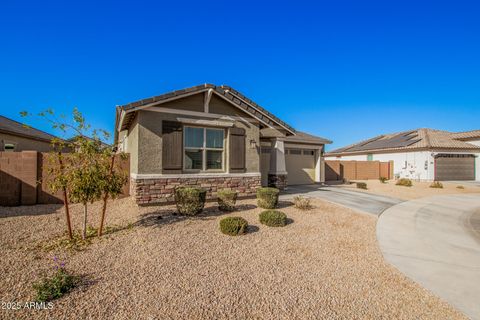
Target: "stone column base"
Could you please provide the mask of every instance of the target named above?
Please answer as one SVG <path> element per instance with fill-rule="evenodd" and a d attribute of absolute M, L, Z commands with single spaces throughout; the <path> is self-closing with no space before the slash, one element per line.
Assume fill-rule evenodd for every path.
<path fill-rule="evenodd" d="M 270 174 L 269 172 L 268 177 L 268 186 L 277 188 L 280 190 L 284 190 L 287 186 L 287 174 Z"/>

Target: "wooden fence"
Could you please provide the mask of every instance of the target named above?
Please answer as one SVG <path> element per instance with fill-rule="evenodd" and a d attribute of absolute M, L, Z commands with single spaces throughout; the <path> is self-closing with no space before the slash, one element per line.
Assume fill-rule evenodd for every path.
<path fill-rule="evenodd" d="M 372 161 L 353 161 L 331 160 L 325 160 L 325 180 L 328 181 L 355 180 L 365 180 L 378 179 L 382 177 L 389 179 L 393 179 L 393 161 L 388 162 Z"/>
<path fill-rule="evenodd" d="M 0 206 L 13 206 L 24 205 L 47 204 L 64 203 L 60 194 L 53 194 L 47 187 L 48 177 L 47 158 L 51 155 L 48 153 L 43 153 L 35 151 L 24 151 L 20 152 L 0 152 Z M 129 172 L 129 157 L 125 160 L 119 160 L 121 168 Z M 124 187 L 123 194 L 129 195 L 129 178 L 127 183 Z"/>

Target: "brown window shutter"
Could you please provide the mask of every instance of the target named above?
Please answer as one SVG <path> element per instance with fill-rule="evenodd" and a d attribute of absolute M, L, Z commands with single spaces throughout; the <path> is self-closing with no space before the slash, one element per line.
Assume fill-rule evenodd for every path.
<path fill-rule="evenodd" d="M 173 169 L 177 172 L 181 172 L 182 168 L 183 150 L 183 138 L 182 125 L 180 122 L 172 121 L 162 121 L 162 169 L 172 173 Z"/>
<path fill-rule="evenodd" d="M 245 129 L 241 128 L 230 128 L 229 150 L 229 154 L 230 172 L 245 172 L 246 153 Z"/>

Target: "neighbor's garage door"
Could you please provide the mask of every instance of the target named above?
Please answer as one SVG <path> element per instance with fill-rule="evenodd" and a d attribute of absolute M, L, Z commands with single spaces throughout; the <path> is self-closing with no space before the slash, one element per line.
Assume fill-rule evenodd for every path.
<path fill-rule="evenodd" d="M 436 156 L 435 163 L 435 180 L 445 181 L 454 180 L 475 180 L 475 158 L 473 155 L 457 154 L 440 154 Z"/>
<path fill-rule="evenodd" d="M 311 184 L 315 182 L 315 151 L 306 149 L 295 149 L 286 149 L 285 159 L 286 161 L 286 169 L 288 174 L 287 179 L 288 186 L 289 185 Z"/>

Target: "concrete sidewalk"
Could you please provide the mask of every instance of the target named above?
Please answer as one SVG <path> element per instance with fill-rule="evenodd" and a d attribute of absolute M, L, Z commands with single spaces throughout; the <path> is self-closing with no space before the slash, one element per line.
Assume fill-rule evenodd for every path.
<path fill-rule="evenodd" d="M 346 190 L 340 187 L 331 186 L 309 185 L 302 185 L 300 186 L 289 186 L 288 190 L 284 191 L 280 197 L 281 199 L 288 200 L 292 199 L 294 196 L 299 195 L 318 198 L 339 204 L 361 212 L 372 214 L 379 216 L 383 211 L 392 206 L 402 202 L 402 200 L 384 196 L 372 194 L 356 191 Z"/>
<path fill-rule="evenodd" d="M 473 319 L 480 319 L 480 195 L 449 195 L 432 197 L 401 203 L 386 210 L 380 217 L 377 223 L 377 238 L 385 259 L 409 277 L 442 298 Z"/>

